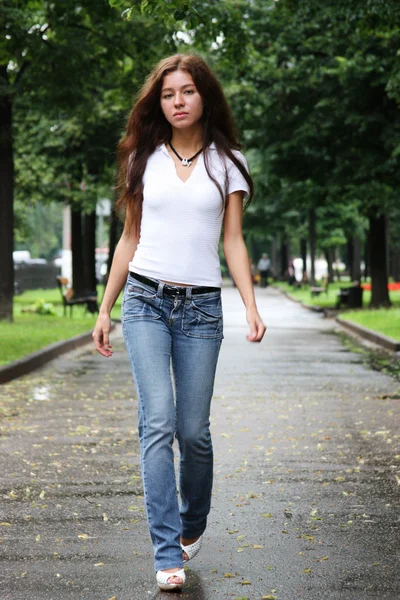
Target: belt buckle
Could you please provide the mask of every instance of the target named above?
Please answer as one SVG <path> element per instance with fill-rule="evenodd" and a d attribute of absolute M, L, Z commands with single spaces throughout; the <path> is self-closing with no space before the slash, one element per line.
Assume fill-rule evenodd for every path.
<path fill-rule="evenodd" d="M 168 285 L 172 293 L 171 294 L 172 298 L 177 298 L 180 294 L 179 290 L 181 289 L 177 286 Z"/>

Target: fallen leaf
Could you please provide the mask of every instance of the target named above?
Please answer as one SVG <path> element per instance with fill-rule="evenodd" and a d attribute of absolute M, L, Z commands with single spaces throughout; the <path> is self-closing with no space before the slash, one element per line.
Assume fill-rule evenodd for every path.
<path fill-rule="evenodd" d="M 244 581 L 241 581 L 241 585 L 251 585 L 251 581 L 246 580 L 242 580 Z"/>
<path fill-rule="evenodd" d="M 224 576 L 226 578 L 232 578 L 236 576 L 230 573 L 225 573 Z"/>
<path fill-rule="evenodd" d="M 265 518 L 270 518 L 272 517 L 272 513 L 262 513 L 261 516 Z"/>
<path fill-rule="evenodd" d="M 104 566 L 104 562 L 100 562 L 93 565 L 96 567 L 103 566 Z"/>
<path fill-rule="evenodd" d="M 262 549 L 265 547 L 262 545 L 258 545 L 257 544 L 253 545 L 253 548 L 256 549 Z"/>

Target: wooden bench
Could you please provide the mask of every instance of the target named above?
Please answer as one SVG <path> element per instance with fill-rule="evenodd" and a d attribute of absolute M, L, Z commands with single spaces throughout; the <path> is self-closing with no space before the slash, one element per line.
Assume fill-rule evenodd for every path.
<path fill-rule="evenodd" d="M 70 306 L 70 316 L 72 316 L 72 310 L 74 305 L 85 305 L 85 313 L 88 311 L 93 314 L 94 313 L 98 313 L 99 309 L 97 301 L 97 295 L 95 292 L 79 297 L 74 297 L 74 292 L 72 288 L 68 288 L 68 278 L 59 276 L 57 278 L 57 284 L 60 291 L 63 303 L 64 311 L 64 316 L 66 316 L 67 307 Z"/>
<path fill-rule="evenodd" d="M 317 296 L 321 294 L 322 293 L 328 294 L 329 281 L 329 277 L 324 277 L 323 280 L 323 286 L 312 286 L 310 289 L 311 296 Z"/>
<path fill-rule="evenodd" d="M 338 295 L 336 304 L 336 308 L 340 308 L 343 304 L 344 305 L 350 308 L 362 308 L 362 303 L 363 289 L 357 281 L 350 287 L 340 288 Z"/>

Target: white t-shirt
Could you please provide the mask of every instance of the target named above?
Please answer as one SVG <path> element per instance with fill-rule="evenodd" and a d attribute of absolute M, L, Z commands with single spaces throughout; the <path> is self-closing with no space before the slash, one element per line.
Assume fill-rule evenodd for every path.
<path fill-rule="evenodd" d="M 216 185 L 208 176 L 204 162 L 203 153 L 199 157 L 188 180 L 184 182 L 178 177 L 174 161 L 163 143 L 154 152 L 148 160 L 143 178 L 143 207 L 139 242 L 133 258 L 129 265 L 129 270 L 151 278 L 191 285 L 220 287 L 222 282 L 218 249 L 224 213 L 224 209 L 220 193 Z M 227 195 L 235 191 L 242 190 L 247 194 L 250 190 L 248 184 L 234 163 L 227 158 L 221 159 L 214 144 L 210 144 L 209 165 L 210 171 Z M 234 150 L 234 154 L 248 170 L 247 161 L 241 152 Z M 228 177 L 227 190 L 225 174 L 227 169 Z"/>

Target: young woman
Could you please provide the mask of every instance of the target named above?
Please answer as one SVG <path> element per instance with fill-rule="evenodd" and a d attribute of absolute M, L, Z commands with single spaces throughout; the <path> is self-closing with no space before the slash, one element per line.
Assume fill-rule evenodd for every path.
<path fill-rule="evenodd" d="M 251 201 L 253 186 L 235 133 L 230 111 L 219 82 L 202 58 L 192 55 L 175 55 L 161 61 L 148 78 L 129 117 L 126 134 L 119 146 L 121 196 L 116 207 L 124 207 L 126 213 L 124 230 L 116 249 L 108 282 L 93 335 L 97 350 L 105 357 L 113 356 L 109 340 L 110 311 L 125 284 L 122 312 L 122 326 L 138 396 L 141 467 L 147 517 L 154 550 L 157 583 L 162 590 L 182 589 L 185 579 L 183 564 L 199 552 L 210 506 L 213 472 L 213 453 L 209 427 L 209 416 L 216 366 L 223 335 L 221 296 L 221 276 L 218 251 L 222 222 L 224 226 L 223 246 L 229 269 L 245 305 L 250 331 L 247 337 L 250 342 L 260 342 L 266 329 L 257 311 L 247 251 L 242 236 L 243 196 L 248 195 L 247 203 Z M 177 499 L 172 443 L 176 434 L 180 453 L 179 474 L 180 507 Z"/>

